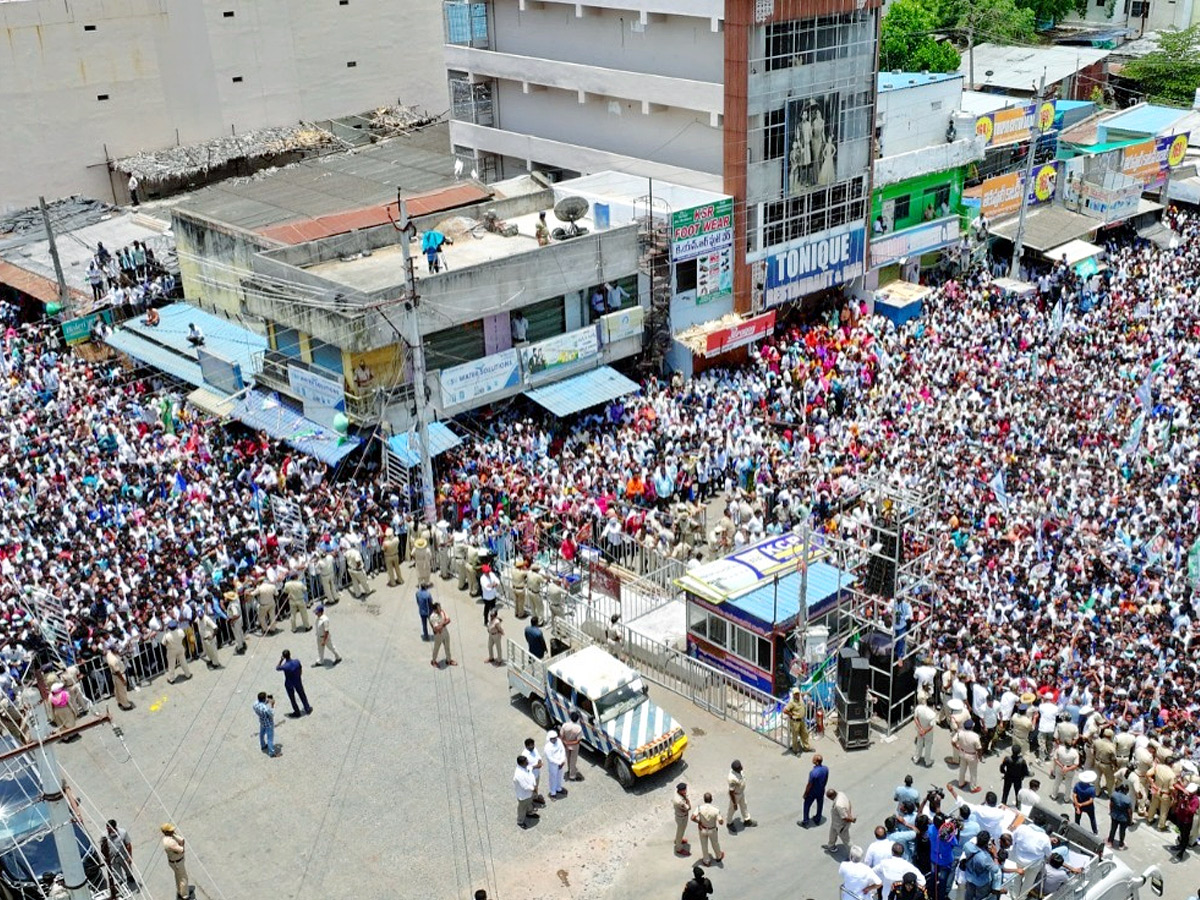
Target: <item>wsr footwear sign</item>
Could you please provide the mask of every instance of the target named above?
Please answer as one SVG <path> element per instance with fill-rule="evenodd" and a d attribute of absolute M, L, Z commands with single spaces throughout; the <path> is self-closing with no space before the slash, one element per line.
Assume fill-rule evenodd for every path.
<path fill-rule="evenodd" d="M 865 245 L 865 227 L 859 226 L 832 235 L 827 232 L 808 238 L 767 257 L 767 279 L 764 302 L 767 307 L 775 306 L 836 285 L 862 275 L 864 271 Z"/>

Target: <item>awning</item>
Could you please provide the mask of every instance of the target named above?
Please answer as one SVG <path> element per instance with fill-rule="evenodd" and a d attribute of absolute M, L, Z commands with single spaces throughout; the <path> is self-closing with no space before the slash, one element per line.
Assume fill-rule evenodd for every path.
<path fill-rule="evenodd" d="M 1137 233 L 1142 237 L 1150 241 L 1162 249 L 1170 249 L 1178 245 L 1178 234 L 1158 221 L 1153 221 L 1137 228 Z"/>
<path fill-rule="evenodd" d="M 179 380 L 196 387 L 203 385 L 203 378 L 199 364 L 195 359 L 189 359 L 159 344 L 146 340 L 136 333 L 122 327 L 113 330 L 104 341 L 112 348 L 133 358 L 141 363 L 161 371 Z"/>
<path fill-rule="evenodd" d="M 933 288 L 902 280 L 891 282 L 877 289 L 875 293 L 877 303 L 882 302 L 895 306 L 904 307 L 922 300 L 933 292 Z"/>
<path fill-rule="evenodd" d="M 764 313 L 748 318 L 732 313 L 715 320 L 696 325 L 674 335 L 674 340 L 686 346 L 695 356 L 710 357 L 719 355 L 752 343 L 769 335 L 774 328 L 777 310 L 771 309 Z"/>
<path fill-rule="evenodd" d="M 1065 256 L 1067 266 L 1073 266 L 1077 263 L 1090 257 L 1096 256 L 1103 252 L 1103 248 L 1082 240 L 1073 240 L 1044 252 L 1043 256 L 1056 263 L 1062 261 Z"/>
<path fill-rule="evenodd" d="M 232 398 L 204 387 L 198 387 L 189 393 L 186 398 L 189 403 L 206 413 L 221 419 L 229 418 L 236 401 Z"/>
<path fill-rule="evenodd" d="M 588 408 L 605 403 L 624 395 L 640 390 L 639 385 L 607 365 L 548 385 L 525 392 L 526 396 L 560 418 Z"/>
<path fill-rule="evenodd" d="M 1024 248 L 1043 252 L 1048 249 L 1091 233 L 1105 224 L 1100 220 L 1072 212 L 1062 207 L 1050 205 L 1044 205 L 1027 211 L 1023 241 Z M 991 233 L 1011 241 L 1015 240 L 1019 216 L 1013 216 L 1005 221 L 993 224 L 990 229 Z"/>
<path fill-rule="evenodd" d="M 341 435 L 305 417 L 299 412 L 283 404 L 276 395 L 255 388 L 235 403 L 230 415 L 252 428 L 262 431 L 304 453 L 330 465 L 335 465 L 362 443 L 357 437 Z"/>
<path fill-rule="evenodd" d="M 420 462 L 419 446 L 415 433 L 406 432 L 395 435 L 388 439 L 388 448 L 408 469 L 417 466 Z M 444 424 L 436 421 L 428 424 L 428 430 L 431 456 L 435 457 L 462 444 L 462 439 Z"/>

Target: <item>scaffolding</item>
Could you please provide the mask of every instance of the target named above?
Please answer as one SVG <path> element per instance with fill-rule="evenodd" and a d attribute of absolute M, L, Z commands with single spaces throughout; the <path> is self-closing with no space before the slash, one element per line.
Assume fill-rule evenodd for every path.
<path fill-rule="evenodd" d="M 639 227 L 639 272 L 648 282 L 649 297 L 641 366 L 645 373 L 658 375 L 664 371 L 665 361 L 671 345 L 670 303 L 672 294 L 669 226 L 671 219 L 671 207 L 660 199 L 656 201 L 652 192 L 635 200 L 635 219 Z"/>
<path fill-rule="evenodd" d="M 908 723 L 915 705 L 916 685 L 913 670 L 920 659 L 929 653 L 935 598 L 932 579 L 939 491 L 935 477 L 920 478 L 914 488 L 880 480 L 867 480 L 857 502 L 841 510 L 837 532 L 813 537 L 836 566 L 854 575 L 854 582 L 843 591 L 837 607 L 828 618 L 831 650 L 855 645 L 869 664 L 868 715 L 875 726 L 890 735 Z M 902 621 L 907 613 L 907 626 L 897 629 L 897 613 Z"/>

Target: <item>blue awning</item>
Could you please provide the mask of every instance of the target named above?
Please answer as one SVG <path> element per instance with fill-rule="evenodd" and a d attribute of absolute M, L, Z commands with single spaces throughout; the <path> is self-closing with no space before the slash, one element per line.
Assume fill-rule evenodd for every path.
<path fill-rule="evenodd" d="M 389 450 L 408 468 L 416 467 L 420 462 L 419 447 L 415 433 L 411 434 L 412 441 L 410 447 L 410 433 L 406 432 L 391 437 L 388 441 Z M 442 423 L 434 421 L 428 424 L 431 457 L 435 457 L 462 444 L 462 439 Z"/>
<path fill-rule="evenodd" d="M 245 383 L 250 384 L 261 369 L 261 358 L 267 346 L 265 338 L 246 328 L 181 301 L 158 309 L 160 321 L 157 326 L 147 326 L 142 316 L 131 318 L 112 331 L 107 341 L 111 347 L 163 372 L 197 387 L 205 384 L 196 348 L 187 341 L 188 325 L 193 322 L 204 334 L 203 351 L 238 365 Z"/>
<path fill-rule="evenodd" d="M 526 391 L 525 395 L 558 417 L 564 417 L 576 412 L 605 403 L 622 396 L 639 391 L 640 385 L 608 366 L 604 366 L 548 385 Z"/>
<path fill-rule="evenodd" d="M 252 428 L 263 431 L 302 452 L 330 465 L 335 465 L 362 443 L 358 437 L 342 436 L 304 416 L 296 410 L 283 404 L 276 395 L 255 389 L 249 392 L 235 403 L 230 415 Z"/>

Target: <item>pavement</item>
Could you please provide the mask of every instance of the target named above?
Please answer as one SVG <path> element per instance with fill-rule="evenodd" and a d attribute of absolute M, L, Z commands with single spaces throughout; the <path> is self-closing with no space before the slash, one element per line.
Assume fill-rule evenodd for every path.
<path fill-rule="evenodd" d="M 96 837 L 110 816 L 129 830 L 145 886 L 141 896 L 171 898 L 174 888 L 160 846 L 159 824 L 173 821 L 187 840 L 188 867 L 199 898 L 409 898 L 459 900 L 486 886 L 493 900 L 550 900 L 599 897 L 622 900 L 677 897 L 698 858 L 698 838 L 692 828 L 693 858 L 674 857 L 671 800 L 676 781 L 688 781 L 695 806 L 706 789 L 722 804 L 730 760 L 740 757 L 746 770 L 748 807 L 758 825 L 735 834 L 721 830 L 724 865 L 710 870 L 717 898 L 836 898 L 838 861 L 821 850 L 828 828 L 802 830 L 795 825 L 809 762 L 660 688 L 651 693 L 690 733 L 684 761 L 625 790 L 586 753 L 581 768 L 586 781 L 568 784 L 569 796 L 549 802 L 535 828 L 517 829 L 511 775 L 524 737 L 545 743 L 524 702 L 510 699 L 504 668 L 487 664 L 481 604 L 435 576 L 434 597 L 449 609 L 455 667 L 432 669 L 414 605 L 415 573 L 406 566 L 404 587 L 388 588 L 380 575 L 366 603 L 349 597 L 329 609 L 333 638 L 344 662 L 317 668 L 314 632 L 292 634 L 287 621 L 273 637 L 250 636 L 244 657 L 222 648 L 219 672 L 192 664 L 193 679 L 171 686 L 161 677 L 132 695 L 137 708 L 126 713 L 109 704 L 122 735 L 100 726 L 58 753 Z M 832 733 L 814 738 L 832 772 L 830 785 L 849 794 L 860 822 L 851 829 L 854 842 L 867 845 L 872 827 L 893 809 L 892 791 L 910 771 L 920 789 L 949 781 L 952 771 L 940 761 L 928 771 L 911 765 L 911 726 L 890 742 L 878 736 L 868 751 L 843 752 Z M 1130 832 L 1123 859 L 1137 872 L 1155 861 L 1164 867 L 1167 900 L 1181 900 L 1195 890 L 1198 852 L 1182 865 L 1168 862 L 1169 838 L 1141 825 Z M 276 665 L 285 646 L 301 661 L 313 715 L 293 721 Z M 259 689 L 276 695 L 279 759 L 261 754 L 252 704 Z M 980 767 L 984 788 L 999 783 L 997 758 Z M 505 616 L 507 634 L 519 640 L 523 625 Z M 948 752 L 948 734 L 938 730 L 936 750 Z"/>

